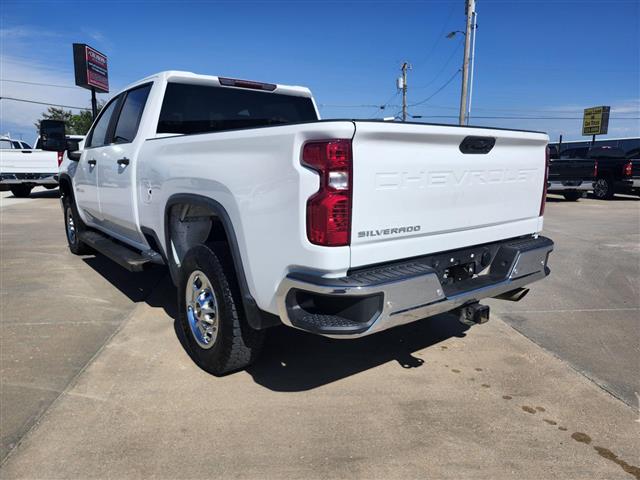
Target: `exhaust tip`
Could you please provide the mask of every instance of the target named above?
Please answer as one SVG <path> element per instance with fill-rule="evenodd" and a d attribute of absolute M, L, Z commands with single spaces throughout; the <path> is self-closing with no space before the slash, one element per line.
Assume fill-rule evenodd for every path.
<path fill-rule="evenodd" d="M 530 289 L 526 288 L 518 288 L 513 290 L 499 295 L 493 298 L 510 301 L 518 302 L 523 298 L 529 293 Z"/>

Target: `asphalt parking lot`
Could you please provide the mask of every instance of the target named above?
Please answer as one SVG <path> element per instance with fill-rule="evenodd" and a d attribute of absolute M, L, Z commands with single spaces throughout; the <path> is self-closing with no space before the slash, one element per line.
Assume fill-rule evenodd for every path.
<path fill-rule="evenodd" d="M 468 329 L 446 314 L 355 341 L 334 341 L 283 328 L 271 330 L 262 359 L 247 371 L 217 379 L 198 369 L 186 354 L 175 326 L 175 293 L 163 269 L 133 275 L 100 257 L 74 257 L 67 251 L 56 192 L 37 192 L 32 199 L 18 200 L 3 192 L 0 204 L 1 376 L 0 407 L 2 478 L 134 478 L 138 477 L 333 478 L 640 478 L 640 419 L 636 394 L 640 389 L 640 198 L 622 197 L 608 203 L 587 198 L 575 203 L 549 197 L 544 232 L 557 243 L 551 260 L 552 276 L 539 284 L 519 303 L 493 301 L 491 322 Z"/>

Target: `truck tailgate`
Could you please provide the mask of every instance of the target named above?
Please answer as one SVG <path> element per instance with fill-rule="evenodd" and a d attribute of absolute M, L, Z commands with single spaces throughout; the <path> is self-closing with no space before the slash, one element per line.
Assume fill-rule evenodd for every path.
<path fill-rule="evenodd" d="M 353 143 L 353 201 L 351 241 L 351 266 L 354 267 L 422 255 L 534 233 L 541 228 L 540 210 L 545 172 L 545 149 L 549 139 L 545 134 L 519 131 L 413 124 L 370 122 L 357 122 Z M 477 153 L 483 143 L 490 145 L 495 138 L 495 145 L 486 153 Z M 465 139 L 470 148 L 460 146 Z"/>
<path fill-rule="evenodd" d="M 55 152 L 47 152 L 43 150 L 0 150 L 0 173 L 49 173 L 53 174 L 58 172 L 58 154 Z"/>
<path fill-rule="evenodd" d="M 58 172 L 57 153 L 53 152 L 38 150 L 19 150 L 4 150 L 0 151 L 0 172 L 5 174 L 22 173 L 49 173 L 53 174 Z"/>

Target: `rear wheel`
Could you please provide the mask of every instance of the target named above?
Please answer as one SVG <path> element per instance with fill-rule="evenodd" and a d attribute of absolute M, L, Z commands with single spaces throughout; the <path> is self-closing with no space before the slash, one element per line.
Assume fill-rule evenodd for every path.
<path fill-rule="evenodd" d="M 25 185 L 20 184 L 16 185 L 12 185 L 10 188 L 11 192 L 13 193 L 14 197 L 21 198 L 25 198 L 29 196 L 33 187 L 29 185 Z"/>
<path fill-rule="evenodd" d="M 614 183 L 611 179 L 606 177 L 603 177 L 596 180 L 593 186 L 593 192 L 595 197 L 599 199 L 607 200 L 613 198 L 615 193 L 614 188 Z"/>
<path fill-rule="evenodd" d="M 582 197 L 582 192 L 574 191 L 568 191 L 563 193 L 564 198 L 569 201 L 576 201 Z"/>
<path fill-rule="evenodd" d="M 194 359 L 201 368 L 215 375 L 221 375 L 245 368 L 257 358 L 261 349 L 265 332 L 251 328 L 245 318 L 240 293 L 233 266 L 225 249 L 215 245 L 199 245 L 189 250 L 182 263 L 179 276 L 178 291 L 179 320 Z"/>
<path fill-rule="evenodd" d="M 63 197 L 63 207 L 65 226 L 65 231 L 70 251 L 76 255 L 84 255 L 92 252 L 90 247 L 80 240 L 80 233 L 85 230 L 85 226 L 78 214 L 72 199 L 68 196 Z"/>

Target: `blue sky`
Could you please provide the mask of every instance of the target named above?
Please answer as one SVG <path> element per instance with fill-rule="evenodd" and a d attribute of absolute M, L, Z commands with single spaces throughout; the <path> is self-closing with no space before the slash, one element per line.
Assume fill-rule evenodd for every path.
<path fill-rule="evenodd" d="M 89 92 L 79 88 L 42 87 L 5 81 L 16 80 L 74 86 L 71 43 L 85 42 L 109 56 L 111 92 L 153 72 L 170 69 L 307 86 L 314 92 L 324 118 L 355 118 L 391 116 L 399 111 L 395 80 L 404 59 L 414 66 L 409 75 L 409 104 L 420 102 L 437 92 L 458 70 L 462 61 L 461 36 L 446 40 L 448 31 L 464 29 L 464 1 L 337 1 L 135 2 L 3 1 L 0 8 L 0 95 L 83 107 L 89 105 Z M 472 124 L 531 129 L 546 131 L 554 138 L 562 132 L 566 139 L 580 139 L 581 120 L 476 118 L 481 117 L 581 117 L 582 108 L 598 105 L 612 105 L 610 136 L 640 136 L 640 22 L 640 1 L 477 0 L 478 19 L 476 65 L 473 91 Z M 31 140 L 35 135 L 32 124 L 46 107 L 0 99 L 0 132 Z M 422 121 L 456 123 L 461 83 L 459 75 L 429 101 L 410 109 L 410 114 L 430 116 Z M 367 105 L 380 105 L 392 99 L 385 111 Z"/>

